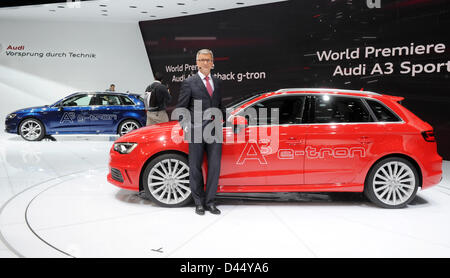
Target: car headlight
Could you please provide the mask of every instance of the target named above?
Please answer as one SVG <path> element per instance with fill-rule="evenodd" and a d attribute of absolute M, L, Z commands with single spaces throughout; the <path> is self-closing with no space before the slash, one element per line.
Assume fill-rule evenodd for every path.
<path fill-rule="evenodd" d="M 14 113 L 10 113 L 12 114 L 7 115 L 7 119 L 12 119 L 16 117 L 18 115 Z"/>
<path fill-rule="evenodd" d="M 115 143 L 114 146 L 114 150 L 122 154 L 128 154 L 132 152 L 137 145 L 137 143 Z"/>

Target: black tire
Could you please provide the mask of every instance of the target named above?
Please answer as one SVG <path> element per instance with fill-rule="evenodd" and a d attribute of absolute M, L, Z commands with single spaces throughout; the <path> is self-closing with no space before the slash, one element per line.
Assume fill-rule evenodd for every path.
<path fill-rule="evenodd" d="M 22 138 L 28 141 L 39 141 L 43 139 L 46 135 L 45 127 L 41 121 L 37 119 L 33 118 L 27 118 L 20 123 L 18 131 Z"/>
<path fill-rule="evenodd" d="M 193 201 L 191 192 L 189 186 L 189 166 L 187 157 L 179 154 L 164 154 L 152 160 L 145 168 L 142 178 L 143 186 L 146 197 L 158 205 L 164 207 L 180 207 L 188 205 Z"/>
<path fill-rule="evenodd" d="M 119 125 L 117 133 L 121 136 L 122 136 L 133 130 L 137 129 L 141 127 L 141 125 L 138 121 L 129 119 L 125 120 Z"/>
<path fill-rule="evenodd" d="M 42 141 L 46 141 L 50 142 L 50 141 L 54 142 L 52 141 L 57 141 L 56 138 L 50 135 L 46 135 L 42 140 Z"/>
<path fill-rule="evenodd" d="M 378 162 L 373 166 L 368 175 L 365 182 L 364 193 L 367 198 L 379 207 L 392 209 L 403 208 L 415 198 L 420 182 L 418 171 L 414 165 L 406 159 L 398 157 L 389 157 Z"/>

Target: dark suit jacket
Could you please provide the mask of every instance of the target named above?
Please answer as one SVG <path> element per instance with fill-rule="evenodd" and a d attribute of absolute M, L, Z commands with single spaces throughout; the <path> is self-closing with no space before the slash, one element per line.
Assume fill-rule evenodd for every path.
<path fill-rule="evenodd" d="M 202 120 L 203 118 L 203 112 L 209 108 L 213 108 L 212 107 L 220 109 L 222 113 L 223 119 L 225 119 L 225 108 L 222 102 L 222 89 L 220 80 L 218 78 L 212 77 L 213 82 L 214 86 L 214 90 L 211 98 L 203 82 L 198 74 L 196 74 L 184 80 L 181 86 L 180 92 L 178 100 L 177 108 L 186 108 L 190 111 L 191 115 L 191 123 L 195 122 L 194 121 L 194 100 L 202 100 Z M 208 122 L 203 120 L 203 125 Z"/>

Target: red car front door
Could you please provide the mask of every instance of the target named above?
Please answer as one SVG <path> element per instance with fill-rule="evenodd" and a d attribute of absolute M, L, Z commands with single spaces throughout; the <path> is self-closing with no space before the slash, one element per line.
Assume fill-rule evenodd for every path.
<path fill-rule="evenodd" d="M 266 166 L 264 162 L 265 160 L 261 152 L 261 144 L 256 142 L 248 142 L 248 136 L 250 132 L 257 132 L 257 127 L 248 127 L 240 130 L 236 134 L 231 127 L 227 128 L 224 128 L 224 132 L 223 136 L 224 140 L 222 147 L 222 156 L 221 169 L 219 181 L 219 186 L 251 186 L 266 185 L 266 180 L 265 175 L 261 173 L 261 169 Z"/>
<path fill-rule="evenodd" d="M 250 120 L 250 125 L 236 134 L 231 128 L 224 129 L 224 143 L 222 149 L 222 159 L 221 174 L 219 182 L 219 186 L 282 186 L 301 185 L 304 181 L 303 173 L 306 132 L 306 125 L 301 124 L 304 106 L 304 96 L 294 96 L 279 96 L 261 101 L 250 108 L 274 110 L 268 114 L 256 112 L 256 121 Z M 254 191 L 270 191 L 274 189 L 254 187 Z M 252 191 L 250 187 L 244 191 Z"/>

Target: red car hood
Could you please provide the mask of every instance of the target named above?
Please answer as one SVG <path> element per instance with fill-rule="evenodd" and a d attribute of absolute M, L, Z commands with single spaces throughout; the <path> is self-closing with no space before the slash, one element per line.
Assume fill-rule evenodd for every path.
<path fill-rule="evenodd" d="M 114 142 L 145 142 L 157 139 L 164 136 L 170 136 L 173 130 L 179 132 L 181 128 L 178 121 L 172 121 L 168 122 L 162 123 L 148 126 L 137 129 L 119 138 Z"/>

